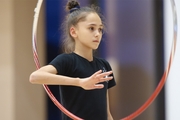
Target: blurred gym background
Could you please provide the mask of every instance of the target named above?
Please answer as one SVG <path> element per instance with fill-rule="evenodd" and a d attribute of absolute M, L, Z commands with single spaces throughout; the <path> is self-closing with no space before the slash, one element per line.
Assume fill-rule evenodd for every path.
<path fill-rule="evenodd" d="M 107 59 L 110 63 L 114 72 L 117 85 L 113 88 L 110 89 L 110 107 L 114 120 L 118 120 L 127 116 L 137 110 L 150 96 L 158 84 L 167 65 L 170 50 L 172 42 L 173 20 L 170 0 L 79 0 L 82 6 L 94 4 L 99 6 L 101 9 L 101 13 L 104 15 L 108 31 L 103 37 L 102 43 L 96 53 L 96 55 Z M 34 13 L 34 9 L 36 6 L 37 0 L 0 0 L 0 53 L 1 57 L 0 62 L 0 92 L 1 96 L 0 101 L 0 120 L 61 120 L 61 112 L 52 102 L 46 94 L 42 86 L 40 85 L 33 85 L 29 83 L 29 74 L 36 69 L 33 59 L 32 50 L 32 26 Z M 38 50 L 41 66 L 47 64 L 56 56 L 62 52 L 60 47 L 62 34 L 61 25 L 66 15 L 65 6 L 68 0 L 44 0 L 39 19 L 38 30 Z M 180 44 L 178 42 L 177 52 L 169 78 L 165 86 L 152 104 L 141 114 L 134 120 L 176 120 L 180 119 L 178 113 L 180 110 L 180 97 L 178 94 L 180 82 L 178 80 L 180 77 L 178 73 L 180 69 L 180 65 L 177 61 L 180 59 L 178 56 Z M 58 86 L 48 86 L 59 101 L 59 93 Z M 180 13 L 180 4 L 178 0 L 175 0 L 178 11 L 178 18 Z"/>

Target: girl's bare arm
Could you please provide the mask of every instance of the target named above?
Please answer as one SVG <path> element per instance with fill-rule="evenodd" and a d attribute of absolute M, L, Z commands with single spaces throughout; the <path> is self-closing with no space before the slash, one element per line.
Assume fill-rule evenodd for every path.
<path fill-rule="evenodd" d="M 108 119 L 106 120 L 113 120 L 113 118 L 110 111 L 109 103 L 109 99 L 108 90 L 107 92 L 107 109 Z"/>
<path fill-rule="evenodd" d="M 77 78 L 69 77 L 61 75 L 57 75 L 57 71 L 55 67 L 51 65 L 47 65 L 35 71 L 30 75 L 29 80 L 31 83 L 36 84 L 56 85 L 69 85 L 82 87 L 82 88 L 87 90 L 94 89 L 99 89 L 104 87 L 103 84 L 97 84 L 97 83 L 110 80 L 113 78 L 111 77 L 106 77 L 104 76 L 108 76 L 113 73 L 112 72 L 112 71 L 102 73 L 102 71 L 100 70 L 92 75 L 92 76 L 85 78 Z"/>

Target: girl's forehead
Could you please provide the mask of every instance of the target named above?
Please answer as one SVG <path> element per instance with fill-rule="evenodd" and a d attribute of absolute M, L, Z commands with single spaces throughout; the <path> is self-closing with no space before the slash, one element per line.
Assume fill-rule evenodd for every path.
<path fill-rule="evenodd" d="M 89 13 L 86 17 L 85 21 L 81 21 L 88 25 L 91 24 L 103 25 L 102 24 L 102 23 L 101 19 L 98 14 L 94 13 Z"/>

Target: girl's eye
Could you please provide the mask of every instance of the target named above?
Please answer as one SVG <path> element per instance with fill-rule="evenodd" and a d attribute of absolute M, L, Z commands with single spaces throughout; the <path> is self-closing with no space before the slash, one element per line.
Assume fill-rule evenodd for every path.
<path fill-rule="evenodd" d="M 101 34 L 103 34 L 103 28 L 97 28 L 98 32 Z M 89 30 L 93 32 L 97 29 L 94 27 L 89 27 Z"/>
<path fill-rule="evenodd" d="M 92 31 L 94 31 L 94 27 L 92 27 L 88 28 Z"/>
<path fill-rule="evenodd" d="M 100 28 L 98 29 L 99 33 L 103 33 L 103 28 Z"/>
<path fill-rule="evenodd" d="M 102 32 L 102 28 L 99 28 L 99 32 Z"/>

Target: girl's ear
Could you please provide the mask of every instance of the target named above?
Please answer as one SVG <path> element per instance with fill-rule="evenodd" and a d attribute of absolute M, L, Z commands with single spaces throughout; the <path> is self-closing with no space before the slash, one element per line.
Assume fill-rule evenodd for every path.
<path fill-rule="evenodd" d="M 76 29 L 73 25 L 70 29 L 70 35 L 74 38 L 78 37 L 77 36 Z"/>

